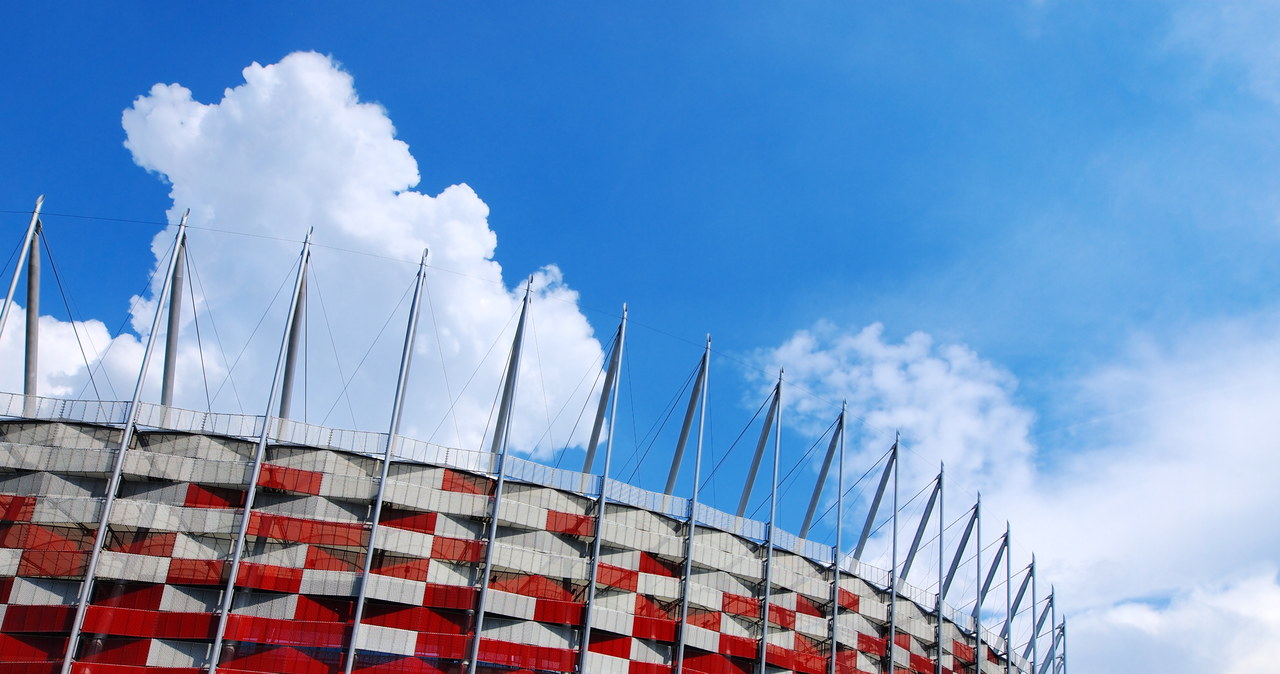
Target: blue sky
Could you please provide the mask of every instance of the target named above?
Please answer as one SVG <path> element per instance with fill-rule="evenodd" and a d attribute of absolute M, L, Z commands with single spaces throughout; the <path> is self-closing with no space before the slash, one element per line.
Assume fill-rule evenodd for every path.
<path fill-rule="evenodd" d="M 863 394 L 862 471 L 886 432 L 903 427 L 923 485 L 940 459 L 976 460 L 967 485 L 993 491 L 995 516 L 1041 532 L 1061 526 L 1061 511 L 1103 501 L 1080 481 L 1094 461 L 1134 470 L 1096 488 L 1138 483 L 1165 499 L 1217 464 L 1192 438 L 1233 420 L 1244 472 L 1276 468 L 1259 456 L 1275 448 L 1275 422 L 1251 410 L 1274 408 L 1280 387 L 1265 365 L 1277 362 L 1277 121 L 1280 61 L 1272 54 L 1280 19 L 1270 4 L 1071 3 L 1047 2 L 852 6 L 842 3 L 547 6 L 511 3 L 479 9 L 441 5 L 103 6 L 6 7 L 0 35 L 4 90 L 0 126 L 9 170 L 0 185 L 3 231 L 16 243 L 35 194 L 48 194 L 45 223 L 81 314 L 116 329 L 154 262 L 152 239 L 159 223 L 174 205 L 165 186 L 124 143 L 120 114 L 158 83 L 180 83 L 200 103 L 217 104 L 251 63 L 273 64 L 299 49 L 328 55 L 352 78 L 360 99 L 380 104 L 417 162 L 419 192 L 433 196 L 464 182 L 486 206 L 507 288 L 547 264 L 556 265 L 598 338 L 611 333 L 621 303 L 631 303 L 633 386 L 624 392 L 641 435 L 692 367 L 707 331 L 725 358 L 716 379 L 718 434 L 735 436 L 758 403 L 777 363 L 797 372 L 797 384 L 830 400 Z M 1072 645 L 1094 672 L 1168 650 L 1171 669 L 1194 666 L 1201 654 L 1174 650 L 1182 615 L 1249 588 L 1274 589 L 1276 547 L 1246 543 L 1250 526 L 1275 533 L 1274 523 L 1247 521 L 1219 545 L 1239 552 L 1237 562 L 1198 557 L 1145 586 L 1130 586 L 1140 571 L 1099 573 L 1111 552 L 1081 553 L 1043 533 L 1025 536 L 1051 550 L 1087 624 Z M 836 410 L 797 400 L 789 446 L 806 448 Z M 990 483 L 997 460 L 1025 468 L 1007 490 Z M 287 221 L 287 212 L 261 230 L 297 240 L 308 223 Z M 1224 634 L 1271 618 L 1232 614 L 1220 619 Z M 1264 500 L 1206 514 L 1206 522 L 1275 505 Z M 1139 546 L 1164 557 L 1203 547 L 1192 537 L 1180 547 Z M 1157 445 L 1162 428 L 1186 451 Z M 66 319 L 59 302 L 47 298 L 44 312 Z M 1229 490 L 1241 476 L 1228 472 L 1215 486 Z M 1152 460 L 1172 455 L 1167 476 Z M 1159 596 L 1149 615 L 1133 607 Z"/>

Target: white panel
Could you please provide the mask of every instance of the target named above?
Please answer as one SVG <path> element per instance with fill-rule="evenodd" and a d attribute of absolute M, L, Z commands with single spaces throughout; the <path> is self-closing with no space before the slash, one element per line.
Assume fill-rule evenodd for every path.
<path fill-rule="evenodd" d="M 208 653 L 211 646 L 209 643 L 156 639 L 152 639 L 150 646 L 146 665 L 152 667 L 195 668 L 208 667 Z"/>
<path fill-rule="evenodd" d="M 359 632 L 359 642 L 356 647 L 362 650 L 403 655 L 414 655 L 418 633 L 413 631 L 366 624 L 362 623 Z"/>
<path fill-rule="evenodd" d="M 0 548 L 0 576 L 9 577 L 17 575 L 17 571 L 20 564 L 21 555 L 23 550 L 14 548 Z"/>
<path fill-rule="evenodd" d="M 423 558 L 429 558 L 434 539 L 433 535 L 384 525 L 380 525 L 377 530 L 375 548 Z"/>
<path fill-rule="evenodd" d="M 355 584 L 356 572 L 304 569 L 299 594 L 308 594 L 338 596 L 351 596 L 355 594 Z"/>
<path fill-rule="evenodd" d="M 472 565 L 436 560 L 431 560 L 428 566 L 427 583 L 455 586 L 475 586 L 478 573 L 478 568 Z"/>
<path fill-rule="evenodd" d="M 256 592 L 240 590 L 234 595 L 232 609 L 233 613 L 283 620 L 293 620 L 296 614 L 298 595 L 290 594 L 281 594 L 270 592 Z"/>
<path fill-rule="evenodd" d="M 185 612 L 211 612 L 216 610 L 220 607 L 219 599 L 222 593 L 218 590 L 208 590 L 182 586 L 165 585 L 159 607 L 160 611 Z"/>
<path fill-rule="evenodd" d="M 681 579 L 651 574 L 642 573 L 638 575 L 637 592 L 643 594 L 648 594 L 663 599 L 676 599 L 680 597 Z"/>
<path fill-rule="evenodd" d="M 370 574 L 367 578 L 367 588 L 366 593 L 369 598 L 402 604 L 419 605 L 425 592 L 425 583 L 407 579 L 375 574 Z"/>
<path fill-rule="evenodd" d="M 170 558 L 105 551 L 100 555 L 95 574 L 96 578 L 103 578 L 153 583 L 165 583 L 168 571 Z"/>
<path fill-rule="evenodd" d="M 486 612 L 504 616 L 529 620 L 533 620 L 537 601 L 534 597 L 490 589 L 487 594 Z"/>
<path fill-rule="evenodd" d="M 259 538 L 246 546 L 246 551 L 243 557 L 243 561 L 253 563 L 292 568 L 301 568 L 305 566 L 306 558 L 309 545 L 270 540 Z"/>
<path fill-rule="evenodd" d="M 80 582 L 63 581 L 47 579 L 32 579 L 19 577 L 14 579 L 9 599 L 9 605 L 67 605 L 76 603 L 80 587 Z"/>
<path fill-rule="evenodd" d="M 619 658 L 599 653 L 589 652 L 586 655 L 585 666 L 584 671 L 589 672 L 603 674 L 628 674 L 629 670 L 629 660 L 624 658 Z"/>
<path fill-rule="evenodd" d="M 630 636 L 633 632 L 634 616 L 626 612 L 599 607 L 593 607 L 591 619 L 591 629 L 598 629 L 609 632 Z"/>

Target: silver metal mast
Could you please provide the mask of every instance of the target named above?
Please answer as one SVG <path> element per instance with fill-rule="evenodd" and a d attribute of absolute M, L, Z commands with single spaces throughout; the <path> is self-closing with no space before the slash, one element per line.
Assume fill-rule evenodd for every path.
<path fill-rule="evenodd" d="M 38 392 L 38 365 L 41 274 L 39 247 L 41 235 L 41 226 L 38 220 L 35 231 L 31 240 L 27 271 L 27 288 L 26 331 L 24 369 L 24 414 L 34 417 Z"/>
<path fill-rule="evenodd" d="M 119 448 L 116 453 L 111 476 L 108 482 L 91 551 L 77 600 L 75 615 L 69 633 L 69 638 L 61 669 L 62 674 L 69 674 L 77 651 L 88 605 L 91 598 L 98 564 L 109 525 L 109 517 L 121 482 L 126 451 L 134 438 L 136 420 L 149 363 L 153 354 L 165 295 L 169 287 L 177 260 L 177 251 L 184 241 L 186 234 L 185 222 L 178 226 L 174 249 L 157 298 L 156 308 L 135 387 L 126 415 Z"/>
<path fill-rule="evenodd" d="M 29 252 L 39 223 L 39 215 L 45 195 L 39 195 L 35 203 L 29 225 L 26 231 L 20 253 L 7 293 L 3 309 L 0 309 L 0 337 L 3 336 L 5 326 L 13 304 L 13 297 L 19 280 L 20 274 Z"/>
<path fill-rule="evenodd" d="M 945 523 L 945 496 L 944 492 L 945 474 L 945 463 L 941 462 L 938 478 L 938 533 L 937 537 L 938 553 L 938 588 L 936 610 L 936 616 L 937 620 L 935 633 L 937 644 L 935 667 L 935 674 L 943 674 L 943 626 L 944 622 L 943 609 L 944 581 L 944 561 L 945 547 L 944 543 Z"/>
<path fill-rule="evenodd" d="M 1024 653 L 1025 658 L 1029 652 L 1034 661 L 1038 661 L 1039 646 L 1035 643 L 1043 634 L 1043 629 L 1045 624 L 1049 619 L 1051 610 L 1053 603 L 1053 595 L 1052 591 L 1046 599 L 1044 609 L 1039 609 L 1038 618 L 1036 612 L 1033 608 L 1033 637 Z M 1038 671 L 1033 665 L 1032 672 Z M 1033 581 L 1033 594 L 1035 585 Z"/>
<path fill-rule="evenodd" d="M 677 644 L 675 674 L 682 674 L 684 663 L 684 651 L 687 638 L 687 626 L 694 546 L 696 541 L 699 488 L 706 409 L 707 382 L 709 375 L 709 361 L 711 345 L 711 338 L 708 333 L 697 382 L 691 400 L 697 400 L 699 413 L 698 430 L 695 447 L 695 457 L 692 494 L 690 501 L 681 594 L 681 611 Z M 671 485 L 669 481 L 668 494 Z"/>
<path fill-rule="evenodd" d="M 975 672 L 982 672 L 984 656 L 980 613 L 985 593 L 982 587 L 982 569 L 981 558 L 982 554 L 981 511 L 981 495 L 979 491 L 976 502 L 974 517 L 976 524 L 975 557 L 975 565 L 977 588 L 977 594 L 973 614 L 975 638 Z"/>
<path fill-rule="evenodd" d="M 612 383 L 614 387 L 609 392 L 610 403 L 609 434 L 605 444 L 605 456 L 603 468 L 599 483 L 599 495 L 596 509 L 595 534 L 593 538 L 583 626 L 578 665 L 578 672 L 586 672 L 586 663 L 589 650 L 601 545 L 607 511 L 609 474 L 611 466 L 612 447 L 615 436 L 615 425 L 619 388 L 619 379 L 615 376 Z M 627 308 L 624 303 L 621 321 L 616 337 L 613 360 L 614 368 L 620 362 L 625 343 L 627 316 Z"/>
<path fill-rule="evenodd" d="M 582 472 L 589 474 L 592 470 L 599 441 L 604 425 L 606 409 L 615 390 L 622 349 L 614 348 L 606 373 L 606 377 L 600 396 L 597 410 L 584 461 Z M 614 429 L 611 423 L 609 429 L 611 442 Z M 625 324 L 626 309 L 624 304 L 623 317 L 623 323 Z"/>
<path fill-rule="evenodd" d="M 1006 579 L 1006 619 L 1005 623 L 1006 636 L 1005 640 L 1006 674 L 1012 674 L 1012 647 L 1010 642 L 1012 637 L 1013 606 L 1012 601 L 1012 563 L 1011 532 L 1008 520 L 1006 524 L 1005 545 L 1007 557 L 1005 561 Z"/>
<path fill-rule="evenodd" d="M 784 372 L 780 369 L 774 400 L 776 423 L 774 427 L 774 445 L 769 518 L 766 531 L 766 553 L 764 569 L 761 634 L 759 653 L 758 674 L 765 674 L 767 670 L 767 651 L 769 627 L 769 617 L 771 606 L 771 592 L 776 521 L 781 429 L 781 401 Z"/>
<path fill-rule="evenodd" d="M 291 418 L 291 403 L 293 395 L 296 365 L 301 337 L 305 327 L 303 323 L 306 313 L 307 284 L 305 274 L 297 287 L 296 306 L 291 318 L 290 336 L 286 353 L 278 416 L 281 420 Z"/>
<path fill-rule="evenodd" d="M 837 448 L 839 431 L 833 433 L 824 461 L 816 482 L 814 490 L 799 533 L 800 538 L 806 538 L 820 500 L 821 494 L 826 483 Z M 836 422 L 843 423 L 843 416 Z"/>
<path fill-rule="evenodd" d="M 682 426 L 678 439 L 671 467 L 665 487 L 664 494 L 668 496 L 672 494 L 679 472 L 687 442 L 690 433 L 695 412 L 697 411 L 702 389 L 705 384 L 705 369 L 700 369 L 691 394 Z M 708 334 L 708 350 L 711 338 Z"/>
<path fill-rule="evenodd" d="M 485 555 L 479 583 L 474 625 L 474 636 L 470 644 L 467 661 L 465 665 L 469 674 L 476 674 L 478 667 L 480 644 L 486 610 L 488 586 L 505 478 L 505 462 L 508 446 L 511 407 L 514 401 L 525 327 L 531 295 L 532 281 L 531 276 L 527 283 L 505 376 L 498 420 L 495 430 L 491 451 L 495 456 L 495 484 L 486 536 Z"/>
<path fill-rule="evenodd" d="M 860 559 L 871 533 L 872 528 L 891 475 L 895 469 L 897 442 L 895 441 L 883 472 L 861 533 L 853 554 L 855 559 Z"/>
<path fill-rule="evenodd" d="M 232 552 L 230 568 L 224 586 L 209 664 L 211 674 L 216 672 L 222 652 L 228 620 L 234 598 L 235 584 L 243 554 L 266 450 L 272 429 L 277 419 L 273 414 L 280 391 L 286 354 L 295 323 L 294 318 L 298 311 L 302 284 L 307 271 L 314 228 L 308 231 L 299 256 L 298 270 L 275 366 L 267 404 L 264 411 L 261 431 L 258 438 L 243 510 Z"/>
<path fill-rule="evenodd" d="M 1031 573 L 1033 566 L 1028 566 L 1023 574 L 1023 579 L 1017 593 L 1014 597 L 1010 609 L 1010 615 L 1016 617 L 1020 612 L 1020 607 L 1033 578 Z M 1013 637 L 1012 626 L 1012 621 L 1007 621 L 1002 630 L 1001 636 L 1009 640 Z M 1032 618 L 1034 622 L 1034 606 L 1032 612 Z M 1009 649 L 1012 651 L 1012 644 Z"/>
<path fill-rule="evenodd" d="M 185 240 L 177 252 L 178 259 L 175 269 L 169 300 L 167 331 L 161 393 L 161 405 L 167 408 L 172 406 L 177 357 L 181 315 L 181 304 L 184 282 Z M 184 225 L 187 220 L 190 212 L 188 208 L 183 214 L 181 222 Z"/>
<path fill-rule="evenodd" d="M 778 400 L 776 395 L 771 402 L 753 458 L 748 473 L 743 493 L 736 514 L 740 518 L 744 516 L 757 477 L 760 464 L 762 460 L 764 451 L 767 445 L 771 429 L 778 411 Z"/>
<path fill-rule="evenodd" d="M 1033 552 L 1029 573 L 1031 581 L 1031 618 L 1032 628 L 1031 637 L 1026 649 L 1023 654 L 1024 659 L 1029 657 L 1030 669 L 1032 674 L 1036 671 L 1036 665 L 1038 653 L 1036 643 L 1039 635 L 1038 631 L 1037 616 L 1038 603 L 1037 586 L 1035 567 L 1036 562 L 1034 553 Z"/>
<path fill-rule="evenodd" d="M 828 674 L 836 674 L 838 655 L 838 629 L 842 552 L 842 542 L 841 537 L 844 487 L 845 443 L 845 428 L 847 408 L 847 401 L 842 401 L 842 407 L 836 431 L 839 435 L 835 527 L 835 539 L 833 547 L 833 582 L 829 633 L 830 637 L 830 650 L 828 662 Z"/>
<path fill-rule="evenodd" d="M 426 278 L 426 267 L 428 251 L 424 249 L 416 279 L 393 401 L 392 413 L 370 525 L 369 541 L 359 582 L 359 589 L 356 600 L 351 634 L 344 664 L 344 674 L 351 674 L 359 646 L 360 628 L 367 596 L 368 583 L 377 546 L 377 537 L 385 490 L 392 458 L 397 441 L 415 340 L 422 293 Z"/>
<path fill-rule="evenodd" d="M 898 502 L 899 492 L 899 471 L 897 467 L 897 462 L 899 450 L 900 435 L 896 435 L 893 450 L 893 483 L 891 525 L 891 560 L 889 574 L 889 638 L 887 646 L 888 657 L 887 674 L 894 674 L 895 670 L 896 609 L 898 588 L 897 561 L 898 528 L 897 523 L 899 506 Z"/>

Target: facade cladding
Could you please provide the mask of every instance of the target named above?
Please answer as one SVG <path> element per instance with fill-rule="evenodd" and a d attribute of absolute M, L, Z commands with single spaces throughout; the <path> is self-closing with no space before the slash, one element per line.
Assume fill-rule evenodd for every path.
<path fill-rule="evenodd" d="M 335 430 L 272 418 L 265 433 L 263 417 L 198 413 L 141 404 L 124 450 L 127 404 L 0 396 L 0 673 L 193 674 L 197 671 L 336 674 L 348 667 L 359 673 L 466 673 L 475 647 L 479 672 L 563 672 L 661 674 L 678 671 L 704 674 L 974 672 L 976 656 L 988 674 L 1029 669 L 1016 653 L 1008 670 L 1003 639 L 984 630 L 982 644 L 975 642 L 972 619 L 946 607 L 939 630 L 933 595 L 901 585 L 890 607 L 888 573 L 848 559 L 835 579 L 833 549 L 777 531 L 769 547 L 766 526 L 699 505 L 690 531 L 690 501 L 507 456 L 500 495 L 495 494 L 498 455 L 395 439 L 378 527 L 370 525 L 389 435 Z M 72 632 L 103 508 L 108 522 L 77 635 Z M 111 499 L 106 495 L 120 451 L 124 451 L 120 485 Z M 366 597 L 358 629 L 352 629 L 361 585 Z M 244 517 L 248 518 L 240 560 L 233 555 Z M 607 484 L 603 522 L 596 522 L 601 484 Z M 220 611 L 227 585 L 234 588 L 225 621 Z M 259 471 L 254 466 L 262 437 L 267 448 Z M 487 583 L 484 612 L 477 614 L 481 583 Z M 591 596 L 589 642 L 581 643 Z M 594 566 L 595 592 L 587 592 Z"/>

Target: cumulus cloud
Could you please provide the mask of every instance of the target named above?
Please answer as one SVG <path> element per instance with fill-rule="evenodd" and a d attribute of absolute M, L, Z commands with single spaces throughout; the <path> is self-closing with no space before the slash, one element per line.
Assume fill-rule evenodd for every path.
<path fill-rule="evenodd" d="M 846 469 L 857 472 L 881 454 L 899 428 L 912 452 L 903 456 L 903 485 L 912 493 L 934 475 L 939 458 L 948 463 L 948 513 L 958 513 L 973 503 L 968 487 L 982 489 L 988 524 L 984 545 L 999 537 L 1006 517 L 1013 521 L 1015 569 L 1025 566 L 1032 551 L 1037 551 L 1042 582 L 1057 583 L 1061 608 L 1077 616 L 1072 648 L 1087 671 L 1206 671 L 1227 662 L 1238 672 L 1262 656 L 1262 644 L 1275 642 L 1275 570 L 1267 562 L 1280 556 L 1273 514 L 1280 511 L 1280 495 L 1273 483 L 1280 470 L 1280 416 L 1280 323 L 1273 315 L 1200 326 L 1168 337 L 1139 339 L 1111 363 L 1062 384 L 1066 417 L 1082 420 L 1052 454 L 1035 443 L 1034 416 L 1017 397 L 1014 377 L 961 344 L 940 344 L 918 332 L 899 342 L 885 339 L 881 325 L 846 331 L 829 324 L 798 332 L 779 347 L 760 354 L 761 361 L 785 366 L 790 382 L 814 394 L 792 393 L 792 415 L 813 427 L 833 415 L 831 404 L 845 398 L 866 424 L 856 430 L 860 451 Z M 1237 650 L 1222 654 L 1226 641 Z"/>
<path fill-rule="evenodd" d="M 288 291 L 267 311 L 273 293 L 288 282 L 305 231 L 315 228 L 309 296 L 306 388 L 295 393 L 294 413 L 313 423 L 383 429 L 388 418 L 410 285 L 421 249 L 430 247 L 429 307 L 424 307 L 404 432 L 471 449 L 482 445 L 525 286 L 523 273 L 509 285 L 495 256 L 497 237 L 487 224 L 488 207 L 468 185 L 454 185 L 433 196 L 417 192 L 418 165 L 381 106 L 359 100 L 352 77 L 330 59 L 315 53 L 295 53 L 272 65 L 253 64 L 243 70 L 244 84 L 226 90 L 219 102 L 201 103 L 181 84 L 157 84 L 123 113 L 126 145 L 139 165 L 159 175 L 171 186 L 171 222 L 190 208 L 190 250 L 200 278 L 198 301 L 210 323 L 216 320 L 227 359 L 205 357 L 222 368 L 232 364 L 240 406 L 258 413 L 265 400 Z M 570 436 L 573 414 L 554 415 L 561 409 L 579 410 L 585 390 L 574 386 L 602 360 L 602 349 L 558 268 L 552 264 L 532 272 L 532 324 L 538 352 L 527 342 L 512 430 L 514 447 L 545 452 L 583 438 Z M 202 379 L 198 374 L 182 378 L 178 395 L 191 406 L 205 407 Z M 157 235 L 152 245 L 159 265 L 171 244 L 172 228 Z M 134 328 L 146 333 L 152 297 L 134 312 Z M 234 360 L 265 312 L 267 317 L 241 363 Z M 214 406 L 226 408 L 233 400 L 225 386 Z M 190 346 L 193 337 L 189 319 L 182 338 Z M 234 231 L 249 236 L 231 236 L 210 230 Z M 343 394 L 344 378 L 353 380 Z"/>

